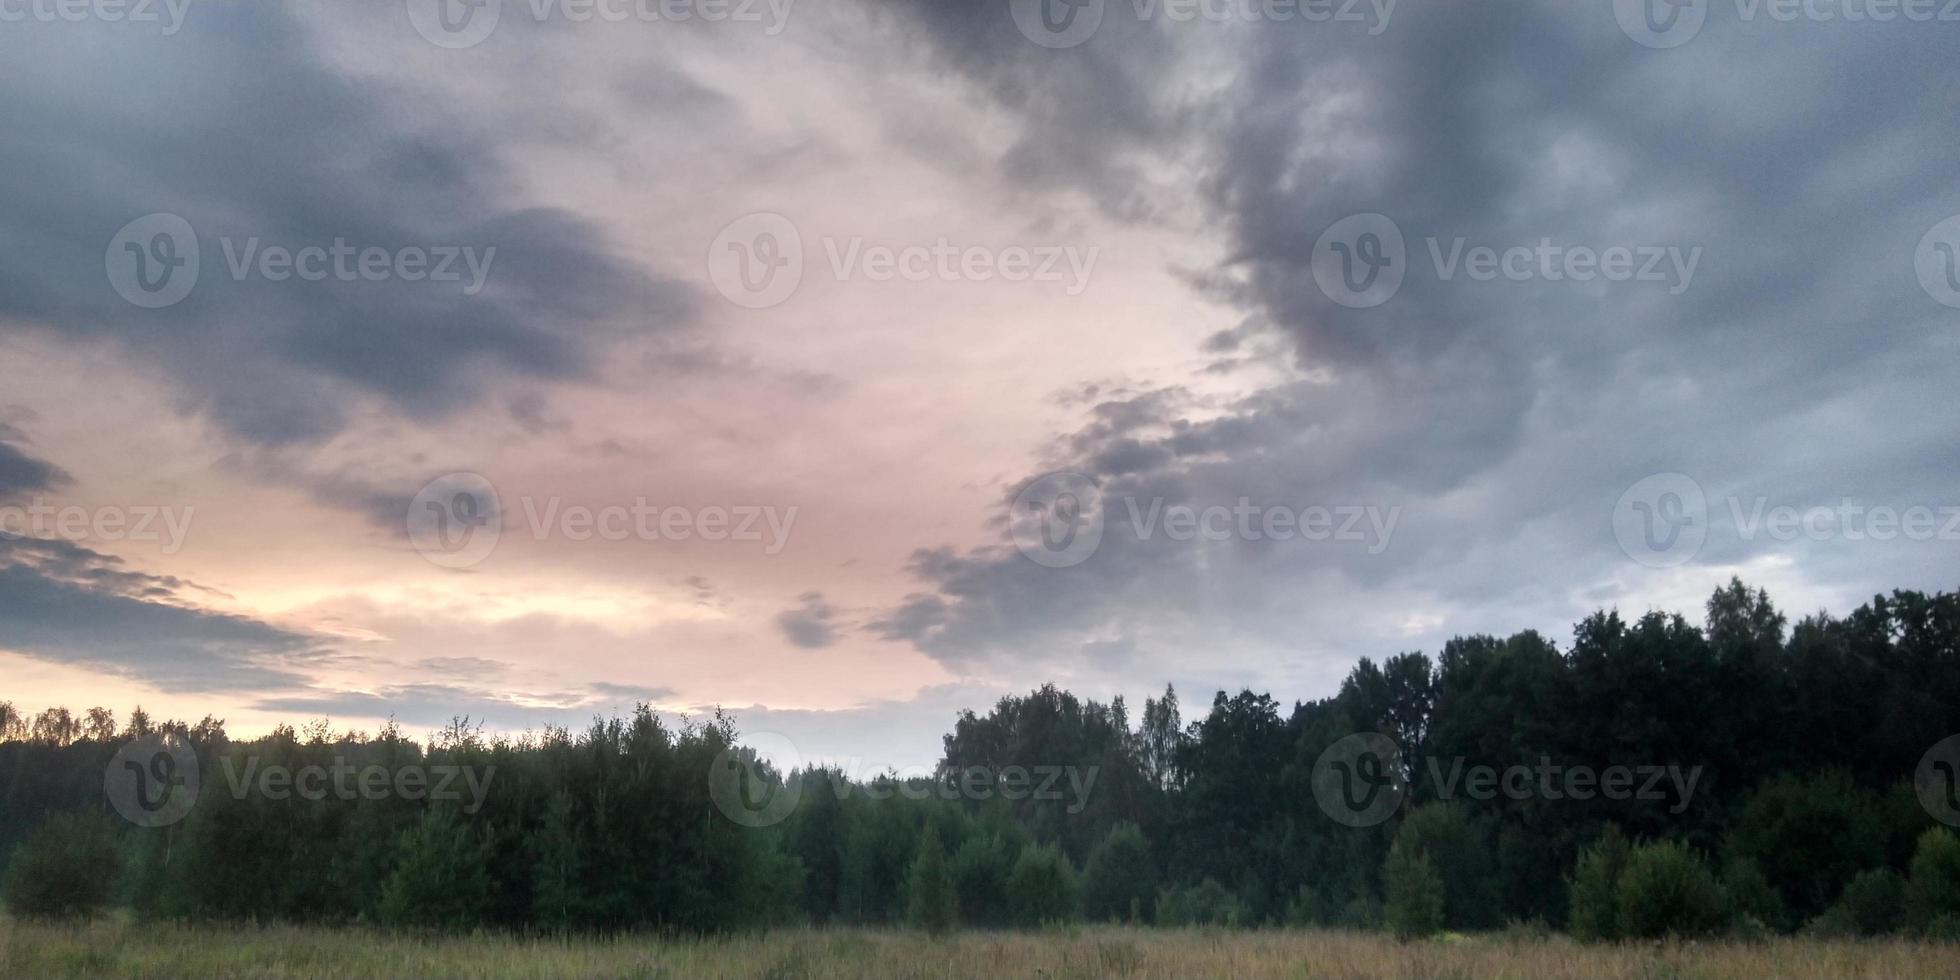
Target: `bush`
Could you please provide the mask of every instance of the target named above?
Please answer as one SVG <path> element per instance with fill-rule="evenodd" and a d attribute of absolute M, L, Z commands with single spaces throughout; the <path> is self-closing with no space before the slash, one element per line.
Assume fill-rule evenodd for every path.
<path fill-rule="evenodd" d="M 1725 900 L 1718 882 L 1688 846 L 1676 841 L 1661 841 L 1637 846 L 1630 852 L 1618 883 L 1618 932 L 1625 938 L 1649 938 L 1708 935 L 1720 930 L 1725 922 Z"/>
<path fill-rule="evenodd" d="M 17 848 L 8 869 L 5 891 L 7 907 L 16 916 L 38 918 L 90 916 L 104 908 L 113 895 L 121 863 L 115 833 L 106 818 L 95 814 L 59 814 L 49 819 Z"/>
<path fill-rule="evenodd" d="M 488 847 L 467 825 L 432 807 L 415 826 L 402 833 L 398 845 L 398 863 L 383 885 L 377 912 L 384 924 L 458 930 L 478 925 L 489 896 Z"/>
<path fill-rule="evenodd" d="M 913 925 L 935 934 L 942 934 L 952 929 L 957 921 L 956 898 L 943 847 L 937 833 L 930 825 L 922 835 L 918 855 L 910 870 L 907 881 L 907 919 Z"/>
<path fill-rule="evenodd" d="M 1722 886 L 1728 905 L 1728 913 L 1734 926 L 1753 936 L 1788 928 L 1787 915 L 1781 899 L 1752 860 L 1742 857 L 1732 857 L 1725 867 L 1722 876 Z"/>
<path fill-rule="evenodd" d="M 1753 794 L 1738 816 L 1729 844 L 1735 856 L 1752 860 L 1787 906 L 1794 921 L 1803 921 L 1826 911 L 1858 871 L 1885 865 L 1884 831 L 1875 795 L 1856 786 L 1847 774 L 1833 773 L 1804 779 L 1786 775 L 1772 779 Z"/>
<path fill-rule="evenodd" d="M 1913 931 L 1928 935 L 1960 938 L 1960 929 L 1955 929 L 1955 923 L 1960 923 L 1960 838 L 1950 829 L 1942 827 L 1929 830 L 1920 837 L 1912 859 L 1906 891 L 1906 919 Z"/>
<path fill-rule="evenodd" d="M 1090 854 L 1083 875 L 1082 898 L 1085 917 L 1093 921 L 1125 920 L 1135 922 L 1143 918 L 1156 892 L 1156 873 L 1147 842 L 1140 829 L 1133 823 L 1123 822 L 1115 825 Z"/>
<path fill-rule="evenodd" d="M 1570 886 L 1570 928 L 1575 938 L 1592 941 L 1611 940 L 1619 937 L 1618 883 L 1630 852 L 1629 844 L 1616 826 L 1608 824 L 1598 842 L 1581 852 Z"/>
<path fill-rule="evenodd" d="M 1399 837 L 1391 847 L 1384 869 L 1386 897 L 1385 915 L 1390 930 L 1398 939 L 1407 940 L 1433 935 L 1443 927 L 1445 907 L 1444 885 L 1427 856 L 1408 846 Z"/>
<path fill-rule="evenodd" d="M 1072 921 L 1076 914 L 1076 886 L 1073 868 L 1059 850 L 1050 845 L 1032 845 L 1023 849 L 1012 870 L 1008 884 L 1009 901 L 1015 921 L 1026 926 Z"/>
<path fill-rule="evenodd" d="M 1181 888 L 1171 888 L 1160 892 L 1156 905 L 1155 917 L 1157 924 L 1165 926 L 1220 925 L 1235 926 L 1245 919 L 1244 909 L 1238 898 L 1214 879 L 1206 878 L 1198 885 Z"/>
<path fill-rule="evenodd" d="M 1493 849 L 1480 823 L 1463 807 L 1447 803 L 1432 803 L 1413 810 L 1398 829 L 1393 843 L 1426 859 L 1443 890 L 1443 927 L 1459 930 L 1493 928 L 1501 924 L 1503 911 L 1498 872 L 1493 856 Z"/>
<path fill-rule="evenodd" d="M 1879 936 L 1899 931 L 1905 916 L 1905 881 L 1891 869 L 1878 869 L 1859 873 L 1848 885 L 1837 903 L 1826 913 L 1824 931 L 1833 934 L 1860 936 Z"/>
<path fill-rule="evenodd" d="M 975 835 L 969 837 L 952 856 L 949 867 L 958 910 L 965 923 L 981 926 L 1004 926 L 1013 923 L 1013 912 L 1008 893 L 1009 882 L 1014 866 L 1014 854 L 999 835 Z"/>

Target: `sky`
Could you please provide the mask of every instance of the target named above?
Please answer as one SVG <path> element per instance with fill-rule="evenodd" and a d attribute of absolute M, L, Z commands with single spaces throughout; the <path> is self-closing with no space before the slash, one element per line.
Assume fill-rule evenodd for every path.
<path fill-rule="evenodd" d="M 1450 636 L 1535 629 L 1560 642 L 1593 609 L 1698 611 L 1714 587 L 1738 575 L 1795 615 L 1848 612 L 1881 591 L 1955 587 L 1960 357 L 1960 11 L 1868 0 L 1532 2 L 568 0 L 0 1 L 0 700 L 224 718 L 235 736 L 308 719 L 425 733 L 459 714 L 509 733 L 650 706 L 675 718 L 730 711 L 742 731 L 870 771 L 932 764 L 957 714 L 1048 682 L 1133 705 L 1175 683 L 1191 716 L 1219 689 L 1270 691 L 1284 703 L 1330 695 L 1358 658 L 1437 650 Z"/>

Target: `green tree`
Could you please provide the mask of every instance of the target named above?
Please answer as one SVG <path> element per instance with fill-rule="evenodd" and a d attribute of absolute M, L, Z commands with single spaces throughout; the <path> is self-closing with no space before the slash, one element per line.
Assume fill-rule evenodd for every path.
<path fill-rule="evenodd" d="M 1677 841 L 1657 841 L 1632 848 L 1618 882 L 1618 933 L 1627 938 L 1658 938 L 1664 936 L 1696 936 L 1717 933 L 1725 923 L 1725 902 L 1719 884 L 1689 846 Z"/>
<path fill-rule="evenodd" d="M 403 833 L 398 844 L 398 863 L 383 885 L 378 910 L 383 921 L 392 925 L 458 930 L 479 925 L 490 888 L 487 843 L 469 827 L 441 808 L 431 808 L 416 825 Z"/>
<path fill-rule="evenodd" d="M 1911 863 L 1906 892 L 1906 919 L 1911 928 L 1919 933 L 1936 933 L 1950 937 L 1960 925 L 1960 836 L 1944 826 L 1927 831 L 1921 836 Z"/>
<path fill-rule="evenodd" d="M 1008 893 L 1015 920 L 1026 927 L 1075 919 L 1077 907 L 1075 874 L 1066 857 L 1057 849 L 1048 845 L 1031 845 L 1023 849 L 1010 875 Z"/>
<path fill-rule="evenodd" d="M 1410 855 L 1423 857 L 1443 885 L 1443 927 L 1453 929 L 1489 928 L 1500 924 L 1501 901 L 1498 877 L 1491 847 L 1478 820 L 1466 808 L 1453 803 L 1432 803 L 1411 811 L 1396 832 L 1395 845 L 1403 847 Z"/>
<path fill-rule="evenodd" d="M 1445 887 L 1427 855 L 1398 837 L 1391 847 L 1384 868 L 1384 881 L 1386 893 L 1385 916 L 1390 929 L 1397 938 L 1405 941 L 1433 935 L 1443 927 L 1445 920 Z"/>
<path fill-rule="evenodd" d="M 975 834 L 967 839 L 954 854 L 950 862 L 950 873 L 963 922 L 980 926 L 1004 926 L 1013 923 L 1013 913 L 1008 892 L 1009 882 L 1015 863 L 1015 855 L 999 834 Z"/>
<path fill-rule="evenodd" d="M 1092 921 L 1122 920 L 1136 922 L 1141 921 L 1156 893 L 1157 874 L 1147 840 L 1135 823 L 1118 823 L 1091 852 L 1082 880 L 1082 898 L 1085 917 Z"/>
<path fill-rule="evenodd" d="M 935 934 L 943 933 L 953 928 L 957 921 L 957 897 L 948 869 L 944 848 L 935 829 L 928 825 L 921 838 L 918 854 L 912 865 L 907 879 L 908 921 L 913 925 Z"/>
<path fill-rule="evenodd" d="M 1617 826 L 1608 824 L 1596 843 L 1582 852 L 1574 871 L 1570 887 L 1570 929 L 1575 937 L 1584 940 L 1611 940 L 1619 937 L 1619 881 L 1632 849 Z"/>
<path fill-rule="evenodd" d="M 95 814 L 58 814 L 47 821 L 17 848 L 10 863 L 4 892 L 8 909 L 17 916 L 44 918 L 91 916 L 104 908 L 113 896 L 121 860 L 115 834 L 107 819 Z"/>

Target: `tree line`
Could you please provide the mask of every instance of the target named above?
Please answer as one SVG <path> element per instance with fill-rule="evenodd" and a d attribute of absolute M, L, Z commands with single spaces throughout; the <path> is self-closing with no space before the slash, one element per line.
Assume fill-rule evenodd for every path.
<path fill-rule="evenodd" d="M 1188 724 L 1175 690 L 1147 699 L 1134 723 L 1121 696 L 1105 704 L 1048 686 L 955 718 L 934 776 L 858 776 L 824 765 L 781 772 L 743 746 L 729 716 L 669 724 L 648 707 L 585 728 L 489 738 L 462 719 L 420 743 L 390 724 L 374 734 L 332 731 L 325 721 L 233 741 L 216 718 L 190 724 L 53 709 L 28 717 L 0 702 L 0 846 L 6 907 L 16 915 L 84 915 L 114 904 L 153 918 L 369 922 L 410 928 L 701 932 L 785 924 L 1006 928 L 1072 921 L 1389 929 L 1401 936 L 1524 925 L 1598 940 L 1729 933 L 1960 934 L 1960 785 L 1960 595 L 1893 592 L 1840 619 L 1819 613 L 1790 624 L 1764 593 L 1734 581 L 1711 596 L 1700 628 L 1678 614 L 1597 612 L 1577 624 L 1566 648 L 1535 632 L 1451 639 L 1434 659 L 1417 652 L 1358 662 L 1333 696 L 1283 707 L 1268 694 L 1219 692 Z M 201 779 L 182 819 L 147 827 L 120 818 L 104 792 L 132 739 L 163 739 L 194 758 Z M 1547 791 L 1551 772 L 1669 771 L 1695 775 L 1618 794 Z M 397 776 L 445 767 L 482 775 L 470 796 L 402 792 Z M 1330 798 L 1330 770 L 1388 804 L 1371 820 L 1343 819 Z M 317 792 L 268 792 L 266 774 L 311 771 Z M 1371 760 L 1344 754 L 1358 734 L 1396 751 Z M 1028 772 L 1067 773 L 1043 793 L 1016 779 Z M 1500 792 L 1477 772 L 1525 772 Z"/>

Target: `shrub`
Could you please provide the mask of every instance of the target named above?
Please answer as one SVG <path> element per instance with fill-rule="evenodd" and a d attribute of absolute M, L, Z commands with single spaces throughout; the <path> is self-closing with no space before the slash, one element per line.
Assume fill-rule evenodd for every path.
<path fill-rule="evenodd" d="M 1244 909 L 1238 898 L 1214 879 L 1206 878 L 1197 885 L 1163 890 L 1158 896 L 1155 918 L 1158 925 L 1171 926 L 1214 925 L 1235 926 L 1245 919 Z"/>
<path fill-rule="evenodd" d="M 1930 935 L 1955 936 L 1960 930 L 1955 928 L 1955 923 L 1960 923 L 1960 838 L 1950 829 L 1942 827 L 1929 830 L 1920 837 L 1912 859 L 1906 891 L 1906 919 L 1914 931 Z"/>
<path fill-rule="evenodd" d="M 1753 935 L 1787 929 L 1787 914 L 1781 899 L 1752 860 L 1744 857 L 1732 857 L 1725 866 L 1722 877 L 1723 891 L 1728 903 L 1728 913 L 1733 925 Z"/>
<path fill-rule="evenodd" d="M 434 807 L 399 838 L 397 865 L 383 884 L 377 912 L 383 922 L 393 925 L 464 930 L 478 924 L 489 895 L 488 845 L 465 824 Z"/>
<path fill-rule="evenodd" d="M 959 913 L 966 923 L 982 926 L 1004 926 L 1013 923 L 1013 912 L 1008 893 L 1009 881 L 1015 864 L 1013 852 L 998 835 L 974 835 L 969 837 L 952 856 L 949 867 Z"/>
<path fill-rule="evenodd" d="M 16 916 L 38 918 L 90 916 L 104 908 L 112 897 L 120 868 L 120 856 L 113 828 L 104 817 L 94 814 L 59 814 L 49 819 L 17 848 L 8 869 L 5 891 L 6 905 Z"/>
<path fill-rule="evenodd" d="M 1581 853 L 1570 886 L 1570 928 L 1574 936 L 1582 940 L 1610 940 L 1619 937 L 1618 908 L 1618 883 L 1629 854 L 1629 845 L 1617 826 L 1607 825 L 1599 841 Z"/>
<path fill-rule="evenodd" d="M 1076 915 L 1076 887 L 1073 868 L 1059 850 L 1050 845 L 1032 845 L 1023 849 L 1010 875 L 1008 886 L 1010 906 L 1017 923 L 1029 926 L 1071 921 Z"/>
<path fill-rule="evenodd" d="M 1413 810 L 1397 830 L 1393 844 L 1426 859 L 1443 890 L 1443 926 L 1452 929 L 1494 928 L 1501 923 L 1502 901 L 1493 849 L 1480 823 L 1463 807 L 1447 803 L 1432 803 Z"/>
<path fill-rule="evenodd" d="M 1082 881 L 1082 898 L 1085 917 L 1093 921 L 1122 920 L 1136 921 L 1143 916 L 1156 891 L 1156 874 L 1147 842 L 1139 828 L 1133 823 L 1123 822 L 1115 825 L 1089 855 Z"/>
<path fill-rule="evenodd" d="M 935 934 L 941 934 L 953 928 L 957 921 L 956 898 L 943 847 L 936 831 L 929 825 L 922 835 L 918 855 L 910 869 L 907 881 L 907 919 L 913 925 Z"/>
<path fill-rule="evenodd" d="M 1392 846 L 1385 863 L 1384 874 L 1386 897 L 1385 915 L 1390 930 L 1398 939 L 1407 940 L 1434 935 L 1444 924 L 1445 902 L 1444 885 L 1427 856 L 1398 838 Z"/>
<path fill-rule="evenodd" d="M 1752 860 L 1783 900 L 1795 921 L 1802 921 L 1825 911 L 1857 872 L 1885 864 L 1884 832 L 1875 795 L 1856 786 L 1847 774 L 1833 773 L 1802 779 L 1792 776 L 1775 777 L 1755 792 L 1739 814 L 1730 842 L 1734 855 Z"/>
<path fill-rule="evenodd" d="M 1890 868 L 1864 871 L 1852 879 L 1836 904 L 1827 914 L 1832 926 L 1848 935 L 1875 936 L 1897 932 L 1903 923 L 1905 914 L 1905 881 Z"/>
<path fill-rule="evenodd" d="M 1694 936 L 1714 933 L 1724 925 L 1724 897 L 1712 874 L 1688 846 L 1671 840 L 1640 845 L 1631 850 L 1618 880 L 1618 932 L 1625 938 L 1656 938 L 1669 935 Z"/>

